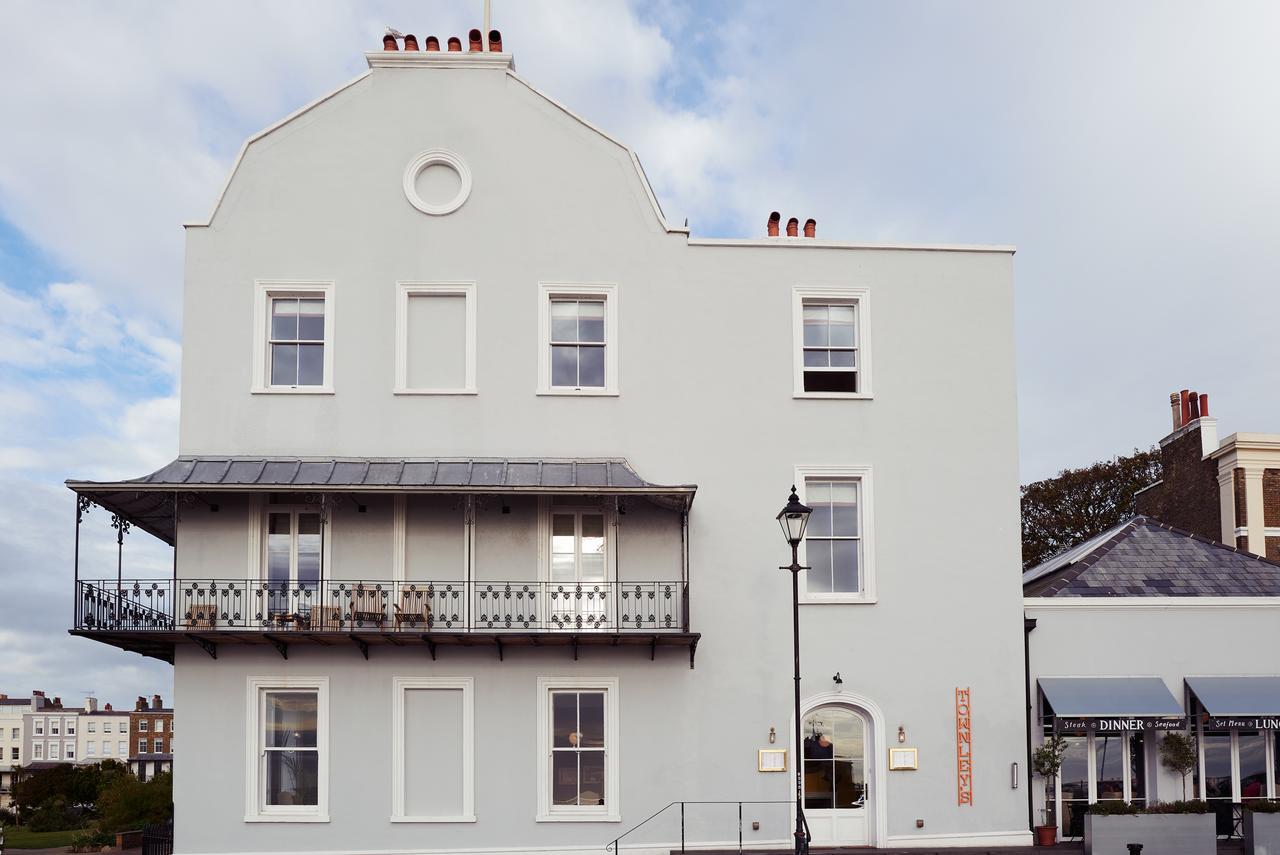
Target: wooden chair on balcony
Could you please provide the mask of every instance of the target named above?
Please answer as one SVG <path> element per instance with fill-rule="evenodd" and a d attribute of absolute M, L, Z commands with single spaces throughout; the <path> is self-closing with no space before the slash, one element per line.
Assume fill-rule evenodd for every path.
<path fill-rule="evenodd" d="M 401 592 L 400 603 L 393 603 L 395 626 L 396 630 L 403 630 L 407 624 L 410 629 L 425 631 L 430 630 L 432 609 L 429 598 L 424 591 L 411 591 L 407 590 Z"/>
<path fill-rule="evenodd" d="M 194 603 L 188 609 L 183 623 L 186 628 L 199 629 L 211 629 L 216 628 L 217 616 L 217 604 L 211 603 Z"/>
<path fill-rule="evenodd" d="M 381 629 L 386 619 L 386 597 L 384 591 L 358 585 L 352 592 L 350 613 L 352 626 L 359 627 L 374 625 Z"/>

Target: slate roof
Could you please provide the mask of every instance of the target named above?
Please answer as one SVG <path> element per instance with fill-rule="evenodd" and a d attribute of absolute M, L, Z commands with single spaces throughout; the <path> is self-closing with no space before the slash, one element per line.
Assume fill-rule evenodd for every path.
<path fill-rule="evenodd" d="M 642 479 L 624 458 L 306 458 L 292 457 L 182 456 L 147 476 L 115 482 L 67 481 L 67 487 L 172 545 L 173 541 L 174 492 L 325 490 L 339 492 L 387 492 L 580 494 L 613 495 L 638 494 L 679 510 L 690 507 L 696 485 L 659 485 Z"/>
<path fill-rule="evenodd" d="M 1023 573 L 1024 596 L 1031 597 L 1169 597 L 1187 596 L 1220 597 L 1280 596 L 1280 563 L 1167 525 L 1149 517 L 1138 516 Z"/>

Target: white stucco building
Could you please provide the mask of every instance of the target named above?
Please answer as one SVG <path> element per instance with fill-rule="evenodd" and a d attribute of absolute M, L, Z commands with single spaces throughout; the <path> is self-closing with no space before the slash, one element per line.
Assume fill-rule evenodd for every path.
<path fill-rule="evenodd" d="M 184 711 L 184 761 L 175 767 L 176 852 L 599 851 L 620 836 L 622 848 L 662 850 L 680 842 L 677 809 L 626 833 L 670 802 L 742 801 L 745 845 L 789 845 L 795 766 L 792 723 L 789 551 L 774 520 L 793 483 L 815 511 L 804 548 L 802 623 L 806 806 L 815 843 L 990 845 L 1028 842 L 1020 600 L 1011 248 L 890 246 L 800 236 L 700 239 L 666 220 L 633 152 L 521 79 L 506 52 L 370 52 L 369 71 L 248 141 L 208 219 L 187 225 L 180 459 L 135 482 L 70 482 L 79 495 L 176 546 L 174 578 L 137 581 L 122 579 L 78 580 L 76 634 L 175 662 L 175 705 Z M 687 804 L 687 844 L 708 847 L 737 841 L 735 807 Z"/>
<path fill-rule="evenodd" d="M 84 711 L 79 718 L 77 737 L 77 754 L 79 762 L 89 764 L 112 760 L 127 765 L 132 750 L 130 738 L 130 714 L 128 710 L 115 710 L 110 702 L 100 707 L 96 698 L 86 698 Z"/>

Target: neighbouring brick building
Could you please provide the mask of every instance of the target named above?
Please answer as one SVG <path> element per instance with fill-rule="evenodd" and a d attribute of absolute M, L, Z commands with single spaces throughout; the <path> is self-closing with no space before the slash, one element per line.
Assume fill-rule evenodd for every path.
<path fill-rule="evenodd" d="M 1163 480 L 1137 493 L 1137 513 L 1156 518 L 1172 526 L 1273 559 L 1280 559 L 1280 434 L 1234 433 L 1219 442 L 1216 419 L 1208 414 L 1208 396 L 1184 390 L 1171 396 L 1174 430 L 1160 441 L 1163 470 Z"/>
<path fill-rule="evenodd" d="M 173 747 L 173 709 L 164 707 L 161 696 L 157 694 L 152 697 L 149 703 L 146 698 L 139 696 L 129 717 L 129 768 L 140 780 L 145 781 L 161 772 L 172 771 Z"/>

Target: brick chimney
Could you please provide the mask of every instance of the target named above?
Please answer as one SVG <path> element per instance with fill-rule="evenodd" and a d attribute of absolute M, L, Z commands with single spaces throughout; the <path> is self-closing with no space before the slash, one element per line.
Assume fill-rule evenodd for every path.
<path fill-rule="evenodd" d="M 159 694 L 152 695 L 151 704 L 151 710 L 160 710 L 163 706 L 162 699 Z"/>
<path fill-rule="evenodd" d="M 1220 504 L 1216 462 L 1208 456 L 1219 448 L 1217 420 L 1209 415 L 1209 396 L 1187 388 L 1170 394 L 1169 402 L 1172 424 L 1172 431 L 1158 441 L 1163 472 L 1161 481 L 1137 492 L 1135 505 L 1138 513 L 1151 516 L 1165 523 L 1217 541 L 1221 538 Z"/>
<path fill-rule="evenodd" d="M 93 697 L 86 697 L 85 702 L 85 711 L 90 713 L 98 711 L 98 699 Z"/>
<path fill-rule="evenodd" d="M 147 699 L 143 696 L 137 696 L 135 703 L 135 711 L 145 711 L 147 708 Z"/>
<path fill-rule="evenodd" d="M 113 711 L 113 708 L 111 703 L 106 703 L 104 707 L 105 712 L 109 712 Z"/>

